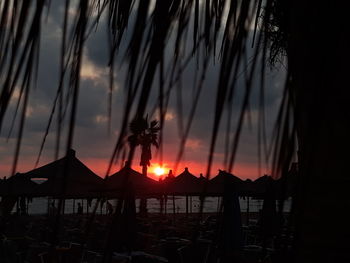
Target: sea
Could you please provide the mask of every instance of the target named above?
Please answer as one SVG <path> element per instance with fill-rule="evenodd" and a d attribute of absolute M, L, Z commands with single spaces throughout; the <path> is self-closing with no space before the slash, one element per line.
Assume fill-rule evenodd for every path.
<path fill-rule="evenodd" d="M 39 198 L 33 198 L 28 204 L 28 213 L 34 215 L 47 214 L 49 205 L 53 201 L 57 207 L 58 200 L 55 200 L 41 197 Z M 68 198 L 65 202 L 65 214 L 72 214 L 77 212 L 78 202 L 83 206 L 83 213 L 91 212 L 96 204 L 96 200 L 92 200 L 89 205 L 86 199 L 78 199 L 74 200 Z M 249 212 L 259 212 L 262 208 L 263 204 L 263 200 L 259 200 L 245 197 L 247 198 L 239 198 L 240 208 L 241 212 L 246 212 L 249 201 Z M 221 206 L 222 198 L 218 197 L 206 197 L 204 202 L 203 211 L 205 213 L 214 213 L 221 210 Z M 186 213 L 186 198 L 181 196 L 175 196 L 175 213 Z M 149 198 L 147 202 L 147 208 L 149 213 L 160 213 L 160 200 L 156 198 Z M 200 209 L 200 202 L 199 197 L 189 197 L 189 206 L 188 208 L 190 213 L 197 213 Z M 173 198 L 169 196 L 166 209 L 168 213 L 173 213 L 174 209 Z M 97 213 L 100 214 L 107 214 L 106 202 L 98 206 Z M 284 212 L 289 212 L 291 208 L 291 200 L 289 199 L 284 202 L 284 206 L 283 208 Z M 112 206 L 116 207 L 116 200 L 109 200 Z M 140 200 L 136 198 L 136 207 L 138 211 Z M 14 208 L 14 213 L 16 208 Z"/>

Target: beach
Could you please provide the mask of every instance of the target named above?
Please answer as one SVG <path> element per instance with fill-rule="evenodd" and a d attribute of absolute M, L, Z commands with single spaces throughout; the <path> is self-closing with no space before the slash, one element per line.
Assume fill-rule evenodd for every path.
<path fill-rule="evenodd" d="M 53 202 L 47 198 L 40 197 L 42 198 L 33 198 L 32 200 L 28 205 L 28 213 L 31 215 L 39 215 L 46 214 L 48 210 L 48 202 Z M 87 199 L 78 199 L 74 201 L 71 199 L 67 199 L 65 202 L 65 214 L 73 214 L 73 207 L 76 213 L 78 204 L 81 203 L 85 214 L 88 209 L 91 212 L 96 201 L 92 200 L 90 206 L 87 206 Z M 213 213 L 217 212 L 220 207 L 220 201 L 218 197 L 206 197 L 203 209 L 203 213 Z M 160 204 L 159 199 L 154 198 L 150 198 L 147 203 L 148 213 L 159 213 L 160 209 Z M 176 213 L 185 213 L 186 207 L 186 197 L 176 196 L 175 199 L 175 205 Z M 262 202 L 264 201 L 250 198 L 249 201 L 249 212 L 259 212 L 260 209 L 262 209 Z M 198 197 L 192 197 L 192 209 L 189 210 L 193 213 L 199 212 L 200 202 Z M 245 212 L 247 209 L 247 198 L 239 198 L 241 212 Z M 167 203 L 167 213 L 173 213 L 173 207 L 172 196 L 169 196 Z M 104 202 L 103 206 L 98 208 L 97 213 L 100 214 L 106 214 L 107 212 L 106 204 Z M 291 200 L 286 200 L 284 207 L 284 212 L 290 212 Z M 138 209 L 140 200 L 136 198 L 136 208 Z M 115 206 L 115 200 L 110 200 L 110 203 Z M 13 213 L 15 212 L 16 208 L 14 208 Z"/>

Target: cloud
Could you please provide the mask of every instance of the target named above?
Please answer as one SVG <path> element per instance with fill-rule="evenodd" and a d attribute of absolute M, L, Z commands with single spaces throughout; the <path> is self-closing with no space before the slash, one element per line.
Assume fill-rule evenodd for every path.
<path fill-rule="evenodd" d="M 91 168 L 102 175 L 107 167 L 120 127 L 124 103 L 124 94 L 125 66 L 120 55 L 116 61 L 116 78 L 112 101 L 112 121 L 111 131 L 108 131 L 108 101 L 109 95 L 108 62 L 108 40 L 104 26 L 105 21 L 102 17 L 98 30 L 92 33 L 86 43 L 82 67 L 76 123 L 73 146 L 77 151 L 77 156 Z M 43 35 L 41 48 L 38 87 L 31 94 L 27 115 L 26 125 L 18 170 L 22 172 L 33 167 L 29 164 L 34 164 L 46 126 L 58 86 L 61 26 L 62 22 L 62 3 L 53 1 L 48 21 L 43 27 Z M 219 69 L 219 64 L 211 63 L 206 74 L 206 79 L 191 128 L 182 162 L 179 167 L 179 171 L 187 166 L 196 174 L 205 173 L 214 117 L 217 81 Z M 179 149 L 180 141 L 180 132 L 178 126 L 181 111 L 184 125 L 186 125 L 194 98 L 193 90 L 194 74 L 197 66 L 194 60 L 189 65 L 182 77 L 182 107 L 179 111 L 176 88 L 174 88 L 165 119 L 164 136 L 164 161 L 169 168 L 173 166 Z M 253 178 L 257 172 L 257 126 L 259 106 L 259 81 L 256 76 L 253 83 L 253 91 L 250 99 L 251 127 L 246 123 L 243 127 L 235 169 L 236 175 Z M 265 104 L 268 132 L 270 132 L 276 115 L 281 95 L 281 88 L 285 78 L 284 73 L 278 70 L 267 72 L 266 77 Z M 12 138 L 6 144 L 6 139 L 15 106 L 12 102 L 0 139 L 0 155 L 1 163 L 0 176 L 8 176 L 12 161 L 12 155 L 18 130 L 18 123 L 15 127 Z M 213 173 L 222 166 L 226 143 L 225 136 L 226 114 L 222 118 L 221 128 L 219 132 L 213 167 Z M 240 78 L 237 82 L 233 107 L 232 137 L 240 111 L 241 102 L 244 92 L 244 79 Z M 56 118 L 49 133 L 41 164 L 51 161 L 54 155 Z M 157 89 L 153 90 L 150 100 L 154 104 L 158 95 Z M 138 168 L 139 150 L 135 154 L 135 167 Z M 165 52 L 167 57 L 172 56 L 173 52 L 170 48 Z M 159 162 L 159 155 L 154 153 L 153 162 Z M 126 42 L 122 42 L 121 55 L 126 49 Z M 131 36 L 128 32 L 125 39 Z"/>

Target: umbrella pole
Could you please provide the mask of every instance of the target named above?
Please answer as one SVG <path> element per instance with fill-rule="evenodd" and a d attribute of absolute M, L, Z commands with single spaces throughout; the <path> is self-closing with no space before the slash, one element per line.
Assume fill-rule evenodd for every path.
<path fill-rule="evenodd" d="M 62 215 L 66 214 L 65 213 L 65 203 L 66 199 L 64 197 L 62 205 Z"/>
<path fill-rule="evenodd" d="M 249 223 L 249 215 L 250 217 L 249 212 L 250 214 L 249 207 L 250 209 L 249 205 L 250 206 L 249 200 L 250 202 L 249 198 L 251 197 L 247 196 L 247 203 L 246 218 L 246 224 L 248 227 Z"/>
<path fill-rule="evenodd" d="M 164 195 L 164 213 L 166 216 L 167 212 L 167 195 Z"/>
<path fill-rule="evenodd" d="M 173 194 L 173 215 L 175 220 L 175 211 L 176 213 L 175 206 L 175 197 Z"/>
<path fill-rule="evenodd" d="M 17 196 L 16 208 L 16 212 L 19 216 L 20 212 L 19 203 L 20 198 L 18 197 Z"/>
<path fill-rule="evenodd" d="M 49 215 L 50 209 L 50 198 L 48 195 L 47 200 L 47 215 Z"/>
<path fill-rule="evenodd" d="M 186 216 L 188 216 L 189 209 L 188 205 L 189 201 L 188 199 L 188 195 L 186 195 Z"/>
<path fill-rule="evenodd" d="M 86 204 L 86 214 L 90 213 L 89 212 L 89 210 L 88 203 L 89 203 L 87 199 Z"/>
<path fill-rule="evenodd" d="M 217 212 L 221 211 L 220 210 L 220 196 L 216 197 L 218 198 L 217 207 Z"/>
<path fill-rule="evenodd" d="M 159 197 L 160 208 L 160 212 L 159 210 L 161 216 L 163 213 L 163 197 L 161 194 Z"/>
<path fill-rule="evenodd" d="M 190 196 L 190 212 L 192 215 L 192 196 Z"/>
<path fill-rule="evenodd" d="M 75 199 L 73 199 L 73 214 L 75 214 Z"/>

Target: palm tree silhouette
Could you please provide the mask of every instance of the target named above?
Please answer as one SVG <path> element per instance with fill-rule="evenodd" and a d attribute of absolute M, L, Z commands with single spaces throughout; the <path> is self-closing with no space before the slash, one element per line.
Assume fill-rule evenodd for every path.
<path fill-rule="evenodd" d="M 152 158 L 152 154 L 151 149 L 152 145 L 158 148 L 159 147 L 158 140 L 158 133 L 160 129 L 158 125 L 158 121 L 154 120 L 149 123 L 148 120 L 148 114 L 145 118 L 141 117 L 135 117 L 133 121 L 131 122 L 129 126 L 131 134 L 128 138 L 128 141 L 131 148 L 135 148 L 140 145 L 141 151 L 140 166 L 142 166 L 142 175 L 147 176 L 148 165 L 150 167 L 150 161 Z M 140 205 L 140 213 L 143 214 L 147 213 L 147 203 L 146 199 L 142 198 Z"/>
<path fill-rule="evenodd" d="M 283 99 L 280 116 L 277 123 L 280 132 L 277 138 L 276 164 L 284 169 L 288 168 L 291 152 L 295 150 L 295 134 L 298 140 L 299 174 L 297 198 L 295 262 L 322 262 L 328 258 L 330 262 L 341 262 L 347 256 L 344 252 L 350 249 L 348 239 L 350 216 L 342 210 L 349 206 L 348 152 L 350 147 L 348 104 L 348 63 L 350 58 L 347 5 L 341 1 L 261 0 L 227 1 L 217 0 L 209 1 L 187 0 L 182 1 L 168 0 L 149 1 L 143 0 L 137 5 L 132 5 L 133 1 L 109 1 L 80 1 L 73 24 L 68 22 L 69 1 L 66 1 L 65 16 L 63 28 L 60 84 L 70 74 L 69 86 L 59 85 L 51 116 L 57 103 L 63 111 L 71 104 L 67 150 L 72 146 L 83 47 L 87 35 L 98 23 L 102 13 L 109 7 L 107 18 L 110 38 L 111 78 L 113 78 L 113 58 L 117 52 L 132 13 L 136 16 L 128 48 L 128 94 L 125 117 L 119 142 L 125 138 L 125 131 L 129 122 L 129 109 L 136 104 L 139 116 L 143 116 L 157 71 L 162 72 L 164 61 L 163 55 L 172 29 L 177 27 L 174 55 L 171 61 L 174 71 L 181 74 L 183 67 L 179 63 L 187 32 L 192 32 L 193 46 L 191 56 L 195 57 L 199 53 L 209 54 L 215 46 L 221 46 L 220 55 L 221 68 L 216 97 L 215 120 L 212 126 L 212 140 L 209 156 L 213 154 L 225 102 L 232 103 L 228 98 L 230 87 L 234 87 L 237 71 L 235 66 L 246 49 L 248 41 L 249 21 L 254 21 L 253 16 L 259 17 L 262 9 L 268 19 L 273 15 L 272 38 L 279 27 L 283 35 L 274 39 L 283 44 L 288 58 L 288 75 L 286 89 L 287 99 Z M 0 132 L 17 84 L 22 83 L 16 109 L 21 109 L 14 165 L 15 172 L 25 121 L 27 104 L 38 64 L 42 18 L 44 7 L 51 1 L 18 1 L 5 0 L 0 3 Z M 146 173 L 151 156 L 152 137 L 146 135 L 144 141 L 140 141 L 142 131 L 146 131 L 148 126 L 144 122 L 141 130 L 137 128 L 128 142 L 142 147 L 141 165 Z M 271 47 L 264 39 L 256 38 L 265 55 Z M 242 110 L 246 111 L 249 105 L 250 89 L 248 84 Z M 240 132 L 239 127 L 230 159 L 234 159 Z M 219 32 L 223 32 L 222 44 L 216 45 Z M 140 91 L 139 102 L 134 99 L 136 90 Z M 64 101 L 61 94 L 73 94 Z M 98 16 L 90 16 L 93 9 L 98 11 Z M 270 26 L 263 22 L 261 32 Z M 255 55 L 252 65 L 256 65 L 258 60 Z M 206 63 L 204 59 L 203 70 L 205 75 Z M 161 98 L 165 97 L 161 86 Z M 137 12 L 130 12 L 133 6 Z M 260 75 L 264 77 L 264 69 Z"/>

